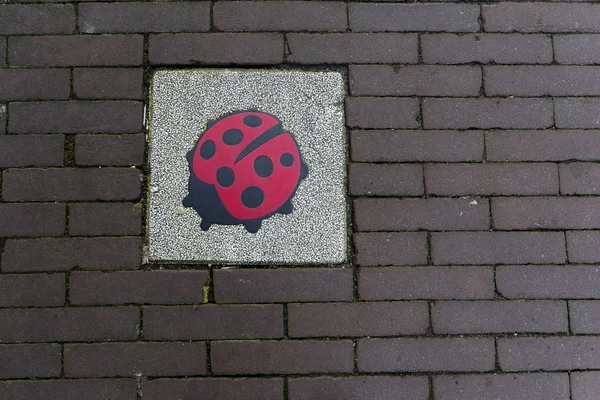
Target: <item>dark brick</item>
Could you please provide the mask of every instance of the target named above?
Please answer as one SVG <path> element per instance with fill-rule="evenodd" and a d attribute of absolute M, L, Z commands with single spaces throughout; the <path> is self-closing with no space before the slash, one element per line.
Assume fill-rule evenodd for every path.
<path fill-rule="evenodd" d="M 351 139 L 351 157 L 353 161 L 409 162 L 414 161 L 422 162 L 433 161 L 445 162 L 466 161 L 483 161 L 484 144 L 483 133 L 478 131 L 466 131 L 462 132 L 446 131 L 352 131 L 350 135 Z M 598 141 L 600 147 L 600 135 Z"/>
<path fill-rule="evenodd" d="M 3 104 L 0 104 L 0 135 L 1 135 L 5 134 L 6 130 L 6 124 L 7 110 L 7 106 Z M 0 45 L 0 51 L 2 50 Z"/>
<path fill-rule="evenodd" d="M 371 64 L 382 63 L 418 63 L 418 39 L 416 34 L 385 33 L 343 33 L 313 34 L 293 33 L 287 35 L 287 42 L 290 53 L 286 59 L 287 62 L 305 64 L 334 64 L 367 63 Z"/>
<path fill-rule="evenodd" d="M 570 301 L 569 306 L 570 324 L 571 332 L 577 334 L 596 334 L 600 333 L 600 321 L 597 317 L 600 312 L 600 302 L 596 301 Z"/>
<path fill-rule="evenodd" d="M 0 347 L 0 357 L 3 361 L 0 365 L 0 379 L 23 378 L 40 378 L 59 377 L 61 373 L 61 347 L 56 344 L 18 344 L 10 345 L 2 344 Z"/>
<path fill-rule="evenodd" d="M 75 162 L 79 165 L 129 166 L 132 165 L 142 165 L 144 162 L 144 154 L 146 141 L 144 133 L 138 134 L 114 135 L 77 135 L 75 139 Z"/>
<path fill-rule="evenodd" d="M 548 98 L 496 98 L 460 99 L 428 98 L 423 100 L 423 124 L 426 129 L 457 129 L 480 128 L 484 129 L 499 128 L 520 128 L 524 129 L 535 128 L 547 128 L 553 126 L 553 109 L 552 100 Z"/>
<path fill-rule="evenodd" d="M 421 37 L 421 44 L 423 61 L 427 63 L 450 64 L 459 64 L 473 62 L 483 63 L 516 64 L 535 64 L 552 62 L 552 42 L 550 36 L 542 35 L 500 34 L 477 33 L 479 34 L 456 35 L 452 34 L 426 34 Z"/>
<path fill-rule="evenodd" d="M 425 233 L 354 233 L 355 256 L 355 260 L 358 265 L 367 266 L 392 265 L 408 265 L 425 264 L 427 261 L 427 238 Z"/>
<path fill-rule="evenodd" d="M 288 305 L 289 337 L 350 337 L 373 336 L 392 336 L 414 334 L 425 334 L 429 327 L 429 310 L 426 302 L 378 302 L 365 303 L 293 304 Z"/>
<path fill-rule="evenodd" d="M 189 378 L 187 379 L 160 379 L 149 381 L 143 383 L 143 394 L 145 400 L 163 400 L 171 398 L 184 400 L 197 398 L 199 394 L 206 399 L 248 400 L 249 399 L 272 400 L 282 400 L 284 383 L 282 378 L 249 378 L 239 379 L 217 378 Z"/>
<path fill-rule="evenodd" d="M 328 1 L 319 2 L 301 1 L 272 2 L 268 1 L 244 1 L 234 2 L 220 1 L 215 3 L 213 14 L 215 27 L 220 30 L 227 31 L 345 31 L 347 27 L 347 18 L 346 5 L 340 2 Z"/>
<path fill-rule="evenodd" d="M 63 101 L 59 102 L 19 102 L 11 103 L 9 107 L 10 119 L 8 128 L 11 133 L 137 133 L 142 130 L 143 116 L 143 103 L 135 101 Z"/>
<path fill-rule="evenodd" d="M 141 65 L 143 61 L 143 35 L 75 35 L 73 36 L 49 36 L 11 37 L 8 41 L 8 62 L 13 66 L 35 66 L 39 67 L 50 66 L 66 67 L 77 66 L 100 66 Z"/>
<path fill-rule="evenodd" d="M 200 340 L 223 339 L 276 338 L 282 338 L 284 333 L 283 316 L 283 305 L 204 305 L 202 306 L 153 307 L 144 307 L 144 338 L 151 340 Z"/>
<path fill-rule="evenodd" d="M 121 68 L 90 68 L 80 69 L 78 68 L 74 70 L 73 80 L 74 94 L 81 99 L 142 99 L 143 77 L 143 69 Z M 183 4 L 181 3 L 168 3 L 171 4 Z M 142 3 L 132 3 L 135 4 L 144 4 Z"/>
<path fill-rule="evenodd" d="M 19 236 L 26 237 L 51 236 L 64 236 L 66 214 L 64 204 L 42 204 L 0 203 L 0 236 L 5 237 Z"/>
<path fill-rule="evenodd" d="M 577 160 L 600 160 L 600 136 L 598 131 L 584 131 L 537 130 L 533 131 L 507 131 L 491 132 L 486 134 L 487 159 L 491 161 L 554 161 Z"/>
<path fill-rule="evenodd" d="M 141 205 L 137 205 L 132 203 L 89 203 L 87 204 L 71 204 L 69 207 L 69 235 L 73 236 L 132 235 L 140 235 L 142 231 Z"/>
<path fill-rule="evenodd" d="M 415 98 L 401 98 L 353 97 L 348 97 L 346 100 L 346 122 L 349 127 L 370 128 L 420 128 L 419 115 L 419 101 Z"/>
<path fill-rule="evenodd" d="M 80 380 L 48 380 L 26 381 L 8 381 L 0 382 L 0 398 L 14 400 L 47 400 L 50 393 L 54 399 L 69 400 L 78 400 L 82 399 L 91 400 L 102 400 L 113 399 L 130 400 L 136 398 L 136 384 L 135 380 L 118 379 L 118 380 L 99 379 L 87 380 L 82 379 Z"/>
<path fill-rule="evenodd" d="M 600 298 L 600 269 L 596 266 L 573 265 L 557 266 L 502 266 L 497 268 L 497 291 L 505 298 L 547 298 L 566 299 L 571 298 L 575 299 Z"/>
<path fill-rule="evenodd" d="M 284 46 L 283 35 L 274 33 L 241 33 L 235 34 L 217 33 L 209 34 L 169 34 L 151 35 L 149 43 L 149 60 L 151 64 L 183 65 L 192 64 L 210 65 L 215 64 L 245 64 L 249 65 L 272 64 L 279 64 L 283 62 Z"/>
<path fill-rule="evenodd" d="M 595 163 L 571 163 L 559 165 L 560 180 L 561 190 L 561 194 L 596 194 L 600 193 L 600 165 Z"/>
<path fill-rule="evenodd" d="M 0 307 L 24 307 L 47 306 L 60 306 L 65 304 L 65 276 L 61 274 L 3 274 L 0 277 Z"/>
<path fill-rule="evenodd" d="M 592 231 L 583 231 L 579 232 L 566 232 L 569 258 L 569 262 L 595 263 L 600 261 L 600 232 Z"/>
<path fill-rule="evenodd" d="M 480 90 L 482 79 L 481 68 L 472 66 L 452 66 L 418 65 L 392 66 L 388 65 L 358 65 L 350 67 L 349 74 L 351 94 L 355 96 L 363 96 L 367 95 L 380 96 L 477 96 Z"/>
<path fill-rule="evenodd" d="M 567 307 L 565 301 L 504 301 L 454 301 L 436 302 L 431 310 L 433 330 L 435 334 L 476 334 L 499 333 L 568 333 L 569 327 Z"/>
<path fill-rule="evenodd" d="M 265 303 L 288 302 L 317 301 L 351 301 L 353 297 L 353 270 L 344 268 L 291 268 L 287 269 L 230 269 L 226 270 L 218 269 L 213 271 L 215 301 L 219 303 Z"/>
<path fill-rule="evenodd" d="M 580 35 L 554 35 L 553 38 L 554 43 L 555 59 L 558 63 L 565 64 L 595 64 L 600 62 L 600 35 L 586 34 Z"/>
<path fill-rule="evenodd" d="M 122 377 L 145 376 L 175 376 L 204 375 L 206 371 L 206 347 L 204 343 L 165 343 L 140 342 L 136 343 L 82 344 L 65 345 L 64 354 L 64 369 L 66 377 Z"/>
<path fill-rule="evenodd" d="M 413 164 L 374 164 L 352 163 L 349 166 L 349 191 L 351 195 L 382 196 L 420 196 L 424 194 L 423 177 L 422 166 Z"/>
<path fill-rule="evenodd" d="M 600 95 L 600 90 L 596 84 L 600 79 L 600 67 L 590 66 L 491 66 L 485 68 L 485 91 L 487 96 L 587 96 Z"/>
<path fill-rule="evenodd" d="M 600 6 L 592 4 L 580 4 L 558 3 L 554 4 L 544 3 L 525 3 L 507 2 L 497 4 L 483 5 L 482 15 L 485 22 L 484 29 L 488 31 L 510 32 L 514 31 L 527 32 L 566 32 L 589 31 L 600 31 Z"/>
<path fill-rule="evenodd" d="M 0 309 L 0 320 L 6 321 L 0 326 L 0 340 L 4 342 L 27 341 L 75 341 L 122 340 L 135 339 L 139 336 L 136 328 L 140 323 L 140 314 L 139 309 L 133 307 L 123 308 L 112 307 L 108 308 L 61 308 L 39 309 Z"/>
<path fill-rule="evenodd" d="M 572 400 L 594 400 L 600 392 L 600 372 L 575 372 L 571 374 L 571 384 Z"/>
<path fill-rule="evenodd" d="M 434 231 L 441 230 L 486 230 L 490 228 L 489 217 L 489 204 L 487 199 L 443 199 L 439 198 L 419 199 L 368 199 L 362 198 L 354 201 L 354 212 L 355 230 L 360 231 L 401 231 L 424 230 Z"/>
<path fill-rule="evenodd" d="M 600 128 L 600 118 L 597 117 L 600 112 L 600 99 L 596 98 L 555 98 L 556 128 Z"/>
<path fill-rule="evenodd" d="M 357 376 L 353 377 L 327 377 L 305 378 L 294 378 L 289 380 L 289 400 L 337 399 L 370 400 L 374 399 L 381 400 L 427 400 L 429 396 L 429 387 L 427 379 L 423 377 L 374 376 Z"/>
<path fill-rule="evenodd" d="M 41 100 L 46 99 L 68 99 L 70 95 L 70 71 L 67 69 L 0 69 L 0 101 L 22 100 L 33 99 Z M 3 8 L 7 5 L 0 7 L 0 13 Z"/>
<path fill-rule="evenodd" d="M 124 269 L 139 268 L 141 263 L 142 241 L 140 237 L 123 237 L 119 238 L 65 238 L 43 239 L 10 239 L 6 241 L 1 267 L 3 272 L 15 272 L 67 270 L 77 267 L 84 269 Z"/>
<path fill-rule="evenodd" d="M 463 264 L 467 265 L 476 264 L 509 264 L 528 263 L 532 264 L 555 263 L 564 263 L 566 259 L 566 253 L 564 236 L 563 232 L 454 232 L 452 233 L 433 233 L 431 238 L 432 256 L 434 264 Z"/>
<path fill-rule="evenodd" d="M 61 135 L 24 135 L 20 136 L 14 135 L 2 135 L 0 138 L 0 168 L 15 167 L 42 166 L 62 166 L 64 162 L 64 137 Z M 3 133 L 4 126 L 2 116 L 0 116 L 0 133 Z"/>
<path fill-rule="evenodd" d="M 357 357 L 358 361 L 358 370 L 362 372 L 403 372 L 476 371 L 488 371 L 494 369 L 495 355 L 494 340 L 490 338 L 395 338 L 391 339 L 362 339 L 358 341 Z"/>
<path fill-rule="evenodd" d="M 559 190 L 558 173 L 558 168 L 556 164 L 535 164 L 531 163 L 523 164 L 487 163 L 485 164 L 434 164 L 426 165 L 424 170 L 427 190 L 428 194 L 457 196 L 466 195 L 531 195 L 558 194 Z"/>
<path fill-rule="evenodd" d="M 125 33 L 158 32 L 185 32 L 206 31 L 210 30 L 210 4 L 205 2 L 156 2 L 96 3 L 80 4 L 79 9 L 78 20 L 79 28 L 82 33 Z"/>
<path fill-rule="evenodd" d="M 71 5 L 8 5 L 4 4 L 0 9 L 0 35 L 48 34 L 66 34 L 73 33 L 75 28 L 75 8 Z"/>
<path fill-rule="evenodd" d="M 405 300 L 428 299 L 490 299 L 494 297 L 494 272 L 492 267 L 429 267 L 371 268 L 360 268 L 358 283 L 361 300 Z"/>
<path fill-rule="evenodd" d="M 138 199 L 141 194 L 141 173 L 138 169 L 126 168 L 79 169 L 73 168 L 57 168 L 55 169 L 8 169 L 3 172 L 2 194 L 5 201 L 42 201 L 46 200 L 55 201 L 79 200 L 84 201 L 107 200 L 131 200 Z"/>
<path fill-rule="evenodd" d="M 475 4 L 388 4 L 378 3 L 374 4 L 362 3 L 349 4 L 349 20 L 351 30 L 356 31 L 440 31 L 463 32 L 474 32 L 479 30 L 479 6 Z"/>
<path fill-rule="evenodd" d="M 5 65 L 6 63 L 6 48 L 7 50 L 6 39 L 4 38 L 0 38 L 0 67 Z"/>
<path fill-rule="evenodd" d="M 530 197 L 526 198 L 497 198 L 492 200 L 492 211 L 494 228 L 503 230 L 568 229 L 593 229 L 600 228 L 600 216 L 597 211 L 600 206 L 600 198 L 554 197 Z"/>
<path fill-rule="evenodd" d="M 70 300 L 72 304 L 118 304 L 131 303 L 156 304 L 200 303 L 204 301 L 203 286 L 208 282 L 208 271 L 181 271 L 177 270 L 171 271 L 125 271 L 108 273 L 100 272 L 72 272 L 70 282 Z"/>
<path fill-rule="evenodd" d="M 520 400 L 570 400 L 569 379 L 568 374 L 557 374 L 537 373 L 533 374 L 490 374 L 453 376 L 447 375 L 433 377 L 433 390 L 437 400 L 497 400 L 501 399 Z"/>
<path fill-rule="evenodd" d="M 531 337 L 529 338 L 501 338 L 497 340 L 499 365 L 503 371 L 552 371 L 576 369 L 597 369 L 600 365 L 600 337 Z"/>
<path fill-rule="evenodd" d="M 348 340 L 340 340 L 318 341 L 314 340 L 288 341 L 231 341 L 213 342 L 211 346 L 211 362 L 213 374 L 222 375 L 269 374 L 298 374 L 321 373 L 352 373 L 354 360 L 353 349 L 353 343 Z"/>

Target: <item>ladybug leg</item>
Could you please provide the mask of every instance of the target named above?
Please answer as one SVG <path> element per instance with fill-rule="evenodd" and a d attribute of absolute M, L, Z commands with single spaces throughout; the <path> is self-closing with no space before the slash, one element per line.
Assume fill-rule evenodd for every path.
<path fill-rule="evenodd" d="M 290 214 L 293 210 L 293 206 L 290 200 L 289 200 L 281 206 L 277 211 L 278 213 L 285 214 Z"/>
<path fill-rule="evenodd" d="M 203 231 L 206 231 L 211 227 L 212 223 L 213 222 L 211 222 L 205 218 L 204 217 L 201 221 L 201 225 L 200 226 Z"/>
<path fill-rule="evenodd" d="M 261 220 L 252 220 L 244 222 L 244 225 L 247 231 L 251 233 L 255 233 L 260 229 L 262 222 Z"/>
<path fill-rule="evenodd" d="M 193 200 L 190 195 L 188 195 L 183 199 L 182 204 L 185 207 L 192 207 L 193 205 Z"/>
<path fill-rule="evenodd" d="M 303 161 L 301 164 L 300 177 L 300 179 L 304 179 L 308 174 L 308 166 Z"/>

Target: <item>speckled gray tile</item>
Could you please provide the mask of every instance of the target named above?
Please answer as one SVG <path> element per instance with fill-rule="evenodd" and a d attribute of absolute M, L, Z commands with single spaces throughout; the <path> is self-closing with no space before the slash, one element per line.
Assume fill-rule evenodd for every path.
<path fill-rule="evenodd" d="M 214 69 L 164 70 L 155 73 L 152 86 L 149 146 L 149 197 L 148 218 L 149 258 L 150 262 L 189 262 L 235 264 L 308 263 L 330 264 L 345 262 L 347 253 L 346 184 L 346 142 L 343 111 L 344 79 L 339 72 Z M 182 201 L 188 192 L 189 171 L 186 156 L 206 129 L 208 122 L 228 113 L 248 109 L 258 110 L 279 117 L 285 130 L 293 134 L 300 148 L 303 160 L 310 167 L 307 178 L 302 180 L 293 199 L 294 211 L 289 215 L 277 214 L 263 221 L 261 229 L 256 233 L 250 233 L 241 225 L 212 225 L 207 232 L 200 229 L 201 218 L 193 208 L 183 208 Z"/>

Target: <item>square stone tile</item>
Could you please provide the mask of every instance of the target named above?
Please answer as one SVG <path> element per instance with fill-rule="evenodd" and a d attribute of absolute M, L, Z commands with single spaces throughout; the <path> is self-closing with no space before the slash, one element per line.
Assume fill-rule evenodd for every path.
<path fill-rule="evenodd" d="M 185 262 L 239 264 L 334 264 L 347 260 L 346 145 L 343 109 L 345 86 L 342 73 L 326 71 L 196 69 L 192 70 L 163 70 L 155 72 L 151 90 L 148 213 L 149 258 L 151 262 Z"/>

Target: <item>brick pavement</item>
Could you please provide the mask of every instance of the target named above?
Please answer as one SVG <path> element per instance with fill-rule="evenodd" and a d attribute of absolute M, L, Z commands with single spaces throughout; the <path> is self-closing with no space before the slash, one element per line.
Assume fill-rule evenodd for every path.
<path fill-rule="evenodd" d="M 4 0 L 0 8 L 0 399 L 133 400 L 207 399 L 230 400 L 600 400 L 600 197 L 600 62 L 600 3 L 581 1 L 460 2 L 292 1 L 96 2 L 83 0 Z M 353 213 L 353 261 L 345 266 L 226 268 L 202 265 L 149 265 L 144 263 L 145 108 L 150 77 L 157 68 L 204 67 L 332 68 L 347 76 L 346 120 L 349 136 L 349 198 Z"/>

